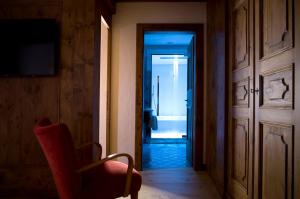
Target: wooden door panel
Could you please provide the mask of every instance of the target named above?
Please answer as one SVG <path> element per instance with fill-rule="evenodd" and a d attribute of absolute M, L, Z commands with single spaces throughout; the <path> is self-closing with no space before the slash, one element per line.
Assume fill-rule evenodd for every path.
<path fill-rule="evenodd" d="M 293 64 L 294 56 L 294 49 L 289 49 L 291 50 L 285 51 L 280 53 L 275 56 L 261 60 L 259 63 L 259 68 L 261 73 L 265 73 L 273 70 L 277 70 L 291 65 L 292 62 Z"/>
<path fill-rule="evenodd" d="M 262 154 L 262 160 L 260 168 L 261 169 L 262 187 L 261 198 L 270 198 L 275 199 L 292 198 L 292 190 L 293 160 L 293 127 L 291 126 L 268 123 L 262 122 L 260 125 L 260 135 L 261 139 L 260 146 L 260 154 Z"/>
<path fill-rule="evenodd" d="M 237 82 L 233 82 L 233 97 L 232 95 L 233 101 L 233 105 L 236 106 L 243 106 L 248 107 L 249 105 L 249 91 L 250 93 L 249 84 L 249 78 L 247 78 Z"/>
<path fill-rule="evenodd" d="M 231 197 L 236 199 L 245 198 L 276 199 L 293 198 L 293 188 L 294 158 L 294 144 L 298 140 L 294 140 L 294 130 L 296 115 L 295 98 L 297 94 L 295 88 L 297 66 L 295 65 L 294 32 L 294 0 L 231 0 L 229 7 L 229 22 L 230 26 L 229 37 L 229 64 L 232 69 L 229 78 L 231 82 L 229 106 L 231 107 L 228 136 L 228 192 Z"/>
<path fill-rule="evenodd" d="M 274 199 L 293 198 L 293 162 L 295 113 L 294 99 L 295 91 L 295 78 L 297 78 L 294 73 L 295 69 L 294 58 L 294 41 L 293 12 L 292 8 L 293 0 L 255 0 L 256 27 L 255 54 L 255 84 L 258 91 L 260 92 L 255 95 L 255 147 L 254 186 L 255 198 L 269 199 L 270 198 Z"/>
<path fill-rule="evenodd" d="M 293 33 L 292 10 L 292 0 L 264 0 L 263 3 L 261 24 L 262 22 L 261 36 L 263 39 L 263 46 L 262 57 L 267 57 L 271 56 L 276 53 L 287 49 L 293 47 Z"/>
<path fill-rule="evenodd" d="M 234 47 L 233 54 L 234 52 L 233 59 L 233 69 L 243 68 L 249 66 L 249 61 L 248 30 L 248 1 L 245 1 L 237 7 L 233 12 L 233 24 L 232 28 L 233 36 L 233 49 Z"/>
<path fill-rule="evenodd" d="M 269 72 L 263 73 L 260 76 L 260 87 L 261 93 L 260 102 L 260 106 L 266 108 L 292 108 L 293 106 L 294 100 L 293 102 L 294 96 L 294 78 L 293 66 L 288 66 L 290 67 L 285 67 L 278 70 L 274 70 Z"/>
<path fill-rule="evenodd" d="M 248 119 L 233 119 L 233 124 L 232 141 L 233 145 L 232 156 L 232 178 L 245 188 L 245 190 L 247 190 L 248 178 L 248 153 L 249 149 L 248 145 L 249 141 L 249 135 L 248 137 L 249 128 Z"/>
<path fill-rule="evenodd" d="M 231 107 L 228 144 L 229 148 L 228 153 L 228 193 L 232 198 L 239 199 L 247 198 L 249 193 L 249 183 L 251 186 L 251 178 L 248 177 L 252 175 L 252 166 L 249 167 L 249 160 L 252 156 L 251 149 L 249 144 L 252 137 L 252 128 L 248 124 L 254 121 L 251 113 L 253 108 L 253 99 L 250 94 L 251 87 L 251 83 L 253 83 L 253 61 L 250 60 L 253 55 L 250 50 L 250 45 L 252 41 L 250 38 L 251 35 L 250 30 L 251 28 L 249 23 L 250 11 L 249 7 L 252 0 L 240 0 L 231 2 L 230 9 L 230 65 L 232 69 L 230 77 L 231 85 L 231 94 L 230 107 Z"/>

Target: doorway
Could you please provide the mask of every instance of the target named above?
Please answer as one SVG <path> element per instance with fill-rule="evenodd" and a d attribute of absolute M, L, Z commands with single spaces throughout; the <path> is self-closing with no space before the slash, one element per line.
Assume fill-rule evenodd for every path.
<path fill-rule="evenodd" d="M 148 71 L 147 68 L 146 61 L 144 65 L 144 113 L 146 110 L 151 111 L 150 126 L 149 137 L 146 137 L 152 142 L 159 139 L 163 142 L 169 139 L 179 139 L 186 138 L 187 134 L 187 112 L 186 108 L 187 102 L 187 84 L 188 76 L 187 71 L 189 58 L 184 54 L 177 53 L 178 49 L 174 49 L 176 44 L 169 39 L 163 41 L 165 47 L 159 46 L 157 47 L 160 52 L 165 53 L 166 49 L 171 49 L 169 53 L 175 53 L 173 54 L 152 54 L 144 59 L 151 59 L 151 64 Z M 182 37 L 188 37 L 187 44 L 192 40 L 194 34 L 184 33 Z M 183 51 L 187 51 L 186 45 L 176 46 Z M 174 32 L 165 32 L 166 35 L 177 34 Z M 147 71 L 151 73 L 151 79 L 148 79 Z M 151 85 L 149 91 L 146 89 Z M 146 95 L 147 91 L 151 95 Z M 162 33 L 157 33 L 153 35 L 161 34 Z M 153 50 L 153 46 L 149 48 Z M 151 105 L 146 103 L 151 102 Z"/>
<path fill-rule="evenodd" d="M 203 48 L 203 25 L 199 24 L 138 24 L 137 29 L 137 67 L 136 120 L 136 167 L 140 169 L 186 167 L 191 166 L 198 171 L 203 165 Z"/>

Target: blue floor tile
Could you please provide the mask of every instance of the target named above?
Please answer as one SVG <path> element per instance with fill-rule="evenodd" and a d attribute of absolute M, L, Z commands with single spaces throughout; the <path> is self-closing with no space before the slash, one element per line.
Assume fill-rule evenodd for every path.
<path fill-rule="evenodd" d="M 143 144 L 143 160 L 142 162 L 143 170 L 157 169 L 168 168 L 178 168 L 189 167 L 190 165 L 186 158 L 186 144 Z"/>

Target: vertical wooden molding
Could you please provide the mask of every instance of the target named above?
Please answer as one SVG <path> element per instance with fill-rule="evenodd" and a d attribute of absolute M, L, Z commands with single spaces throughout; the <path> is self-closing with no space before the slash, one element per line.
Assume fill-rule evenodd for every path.
<path fill-rule="evenodd" d="M 95 0 L 94 21 L 95 19 L 94 34 L 94 57 L 93 78 L 93 128 L 93 142 L 99 143 L 99 136 L 100 138 L 99 131 L 99 125 L 100 118 L 99 107 L 100 101 L 99 103 L 100 97 L 100 64 L 101 52 L 100 54 L 101 48 L 101 13 L 100 15 L 101 6 L 99 1 Z M 97 149 L 93 148 L 93 158 L 96 159 L 97 157 Z"/>
<path fill-rule="evenodd" d="M 136 106 L 135 133 L 135 167 L 139 170 L 143 169 L 142 168 L 141 161 L 142 163 L 142 149 L 143 151 L 142 145 L 143 117 L 142 109 L 143 103 L 143 95 L 142 97 L 143 89 L 143 66 L 144 38 L 144 34 L 143 25 L 141 24 L 137 24 L 137 33 L 136 54 L 136 66 L 137 64 L 136 73 Z"/>
<path fill-rule="evenodd" d="M 294 21 L 295 27 L 295 76 L 295 88 L 295 109 L 294 113 L 295 119 L 295 149 L 294 154 L 295 152 L 294 158 L 295 156 L 294 167 L 294 175 L 293 177 L 294 181 L 294 185 L 293 189 L 294 193 L 294 198 L 300 198 L 300 188 L 299 190 L 300 184 L 300 116 L 299 118 L 300 112 L 300 24 L 300 11 L 299 13 L 300 7 L 300 1 L 295 0 L 294 3 L 293 12 L 295 16 L 295 23 Z"/>

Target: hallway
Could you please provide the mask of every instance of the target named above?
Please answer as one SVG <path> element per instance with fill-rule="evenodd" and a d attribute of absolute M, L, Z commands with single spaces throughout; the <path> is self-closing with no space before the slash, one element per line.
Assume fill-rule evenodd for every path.
<path fill-rule="evenodd" d="M 139 198 L 144 199 L 202 199 L 219 199 L 220 197 L 212 181 L 206 172 L 196 172 L 191 168 L 181 168 L 177 169 L 166 169 L 154 170 L 142 171 L 143 181 L 142 187 L 139 193 Z M 127 197 L 128 199 L 131 197 Z"/>

